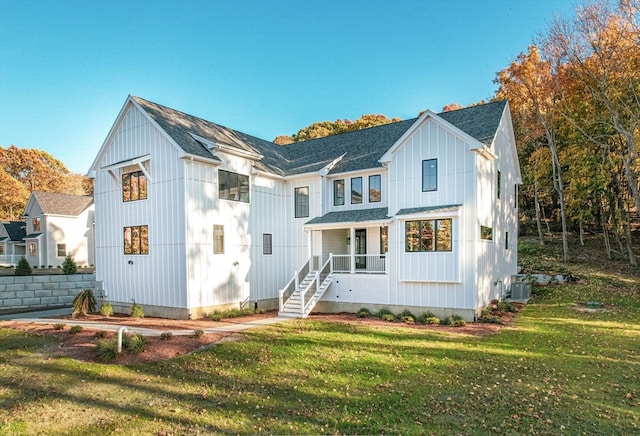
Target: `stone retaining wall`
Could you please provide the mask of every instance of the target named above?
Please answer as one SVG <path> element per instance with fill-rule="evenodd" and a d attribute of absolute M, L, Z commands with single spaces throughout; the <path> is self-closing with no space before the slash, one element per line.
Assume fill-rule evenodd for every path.
<path fill-rule="evenodd" d="M 74 298 L 81 290 L 88 289 L 97 290 L 97 284 L 95 274 L 76 274 L 74 275 L 42 275 L 20 276 L 8 276 L 0 277 L 0 312 L 12 312 L 61 307 L 71 307 Z"/>

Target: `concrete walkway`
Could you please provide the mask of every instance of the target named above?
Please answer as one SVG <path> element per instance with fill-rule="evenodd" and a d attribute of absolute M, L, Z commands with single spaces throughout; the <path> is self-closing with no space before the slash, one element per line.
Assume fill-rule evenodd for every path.
<path fill-rule="evenodd" d="M 104 323 L 69 319 L 49 318 L 55 316 L 70 315 L 72 310 L 71 308 L 53 310 L 0 315 L 0 320 L 50 324 L 56 324 L 61 323 L 70 326 L 78 325 L 83 327 L 97 330 L 117 332 L 120 327 L 126 327 L 128 333 L 138 333 L 144 336 L 159 336 L 165 332 L 170 331 L 174 336 L 187 335 L 193 334 L 194 329 L 177 330 L 160 330 L 131 326 L 124 324 Z M 277 317 L 257 319 L 245 322 L 236 322 L 225 324 L 225 321 L 221 321 L 222 326 L 213 328 L 202 329 L 205 334 L 214 333 L 225 333 L 236 332 L 261 326 L 274 324 L 290 320 L 291 318 L 277 316 Z"/>

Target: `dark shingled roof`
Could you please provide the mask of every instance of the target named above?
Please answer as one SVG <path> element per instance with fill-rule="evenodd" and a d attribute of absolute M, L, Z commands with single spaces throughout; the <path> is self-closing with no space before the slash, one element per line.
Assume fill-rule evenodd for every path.
<path fill-rule="evenodd" d="M 33 191 L 32 194 L 38 203 L 44 214 L 60 215 L 67 216 L 78 216 L 88 207 L 93 204 L 93 196 L 80 196 L 49 192 Z"/>
<path fill-rule="evenodd" d="M 14 242 L 19 242 L 23 241 L 23 240 L 26 235 L 26 223 L 22 221 L 12 221 L 10 222 L 2 223 L 10 240 Z"/>
<path fill-rule="evenodd" d="M 331 169 L 331 173 L 340 173 L 381 167 L 379 160 L 415 122 L 417 118 L 407 120 L 282 146 L 187 114 L 140 98 L 132 96 L 133 100 L 142 107 L 161 128 L 187 153 L 197 156 L 218 160 L 205 146 L 193 138 L 189 133 L 195 134 L 213 142 L 237 148 L 241 150 L 259 154 L 264 157 L 255 165 L 258 169 L 282 176 L 300 174 L 318 171 L 340 157 L 345 156 Z M 486 145 L 490 145 L 494 137 L 507 101 L 500 101 L 438 114 L 442 118 Z"/>
<path fill-rule="evenodd" d="M 491 145 L 506 105 L 506 100 L 502 100 L 494 102 L 447 112 L 443 112 L 437 115 L 442 118 L 487 146 Z"/>
<path fill-rule="evenodd" d="M 346 222 L 360 222 L 375 221 L 388 220 L 388 208 L 365 209 L 361 209 L 344 211 L 330 212 L 320 217 L 317 217 L 305 223 L 305 225 L 320 224 L 345 223 Z"/>
<path fill-rule="evenodd" d="M 31 233 L 33 234 L 26 235 L 24 239 L 31 239 L 36 238 L 42 235 L 42 233 Z"/>
<path fill-rule="evenodd" d="M 194 139 L 189 133 L 192 133 L 213 142 L 230 146 L 249 152 L 263 155 L 261 162 L 255 162 L 259 169 L 280 175 L 284 175 L 283 164 L 286 164 L 286 160 L 280 152 L 281 148 L 276 144 L 255 137 L 199 118 L 137 97 L 132 97 L 152 118 L 186 153 L 219 161 L 219 159 L 202 144 Z"/>
<path fill-rule="evenodd" d="M 400 209 L 395 215 L 408 215 L 412 214 L 430 212 L 447 211 L 451 211 L 461 207 L 461 204 L 454 205 L 429 206 L 422 207 L 408 208 Z"/>

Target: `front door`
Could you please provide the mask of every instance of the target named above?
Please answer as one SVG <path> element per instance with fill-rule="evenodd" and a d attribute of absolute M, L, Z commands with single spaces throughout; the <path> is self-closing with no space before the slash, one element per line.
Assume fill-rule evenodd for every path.
<path fill-rule="evenodd" d="M 355 260 L 356 268 L 361 270 L 366 269 L 366 233 L 366 229 L 355 229 L 355 253 L 356 255 Z"/>

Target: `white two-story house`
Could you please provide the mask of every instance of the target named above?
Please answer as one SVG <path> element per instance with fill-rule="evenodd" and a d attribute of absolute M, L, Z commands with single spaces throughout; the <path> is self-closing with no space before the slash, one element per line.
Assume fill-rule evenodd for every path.
<path fill-rule="evenodd" d="M 107 300 L 123 311 L 135 300 L 150 315 L 180 318 L 197 317 L 213 310 L 248 304 L 280 309 L 283 314 L 306 316 L 311 310 L 331 312 L 386 308 L 399 312 L 406 308 L 417 314 L 430 310 L 440 317 L 455 313 L 470 321 L 492 300 L 504 297 L 517 267 L 517 187 L 520 175 L 508 103 L 501 101 L 438 114 L 428 111 L 414 119 L 285 146 L 281 146 L 137 97 L 129 96 L 89 171 L 95 180 L 96 272 Z"/>

